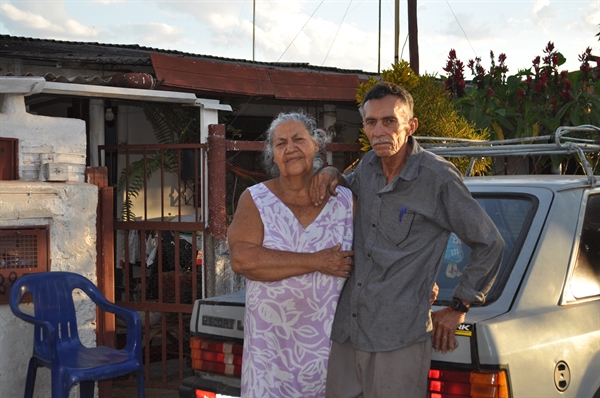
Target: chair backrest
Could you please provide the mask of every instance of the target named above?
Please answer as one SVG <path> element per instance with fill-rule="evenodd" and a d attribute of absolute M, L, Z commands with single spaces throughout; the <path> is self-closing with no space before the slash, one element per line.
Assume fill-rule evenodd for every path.
<path fill-rule="evenodd" d="M 76 312 L 72 293 L 74 289 L 80 289 L 93 300 L 100 292 L 93 283 L 81 275 L 69 272 L 44 272 L 24 276 L 18 279 L 12 287 L 10 303 L 13 313 L 18 314 L 18 306 L 24 295 L 28 293 L 32 295 L 34 306 L 34 313 L 33 318 L 49 323 L 56 330 L 58 350 L 62 346 L 80 345 L 77 327 Z M 35 325 L 34 332 L 34 350 L 49 359 L 49 338 L 43 328 Z"/>

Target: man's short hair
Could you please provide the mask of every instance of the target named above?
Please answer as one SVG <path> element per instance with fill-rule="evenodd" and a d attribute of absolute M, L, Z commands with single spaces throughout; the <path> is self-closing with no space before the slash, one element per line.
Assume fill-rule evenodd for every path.
<path fill-rule="evenodd" d="M 389 95 L 393 95 L 400 99 L 403 103 L 407 105 L 409 112 L 408 118 L 413 118 L 413 111 L 414 103 L 412 95 L 403 87 L 393 83 L 385 82 L 381 82 L 373 86 L 364 97 L 362 103 L 359 108 L 359 111 L 362 117 L 364 117 L 364 106 L 369 100 L 376 99 L 381 99 Z"/>

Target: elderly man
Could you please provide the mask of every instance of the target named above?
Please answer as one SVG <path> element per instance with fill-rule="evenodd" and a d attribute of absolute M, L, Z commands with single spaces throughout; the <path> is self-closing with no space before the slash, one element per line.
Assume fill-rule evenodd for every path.
<path fill-rule="evenodd" d="M 360 108 L 364 130 L 370 141 L 372 149 L 361 161 L 354 172 L 345 178 L 335 168 L 327 167 L 313 178 L 311 195 L 316 204 L 324 199 L 328 190 L 333 195 L 338 184 L 348 185 L 358 198 L 354 240 L 355 270 L 342 291 L 332 330 L 332 349 L 329 362 L 326 397 L 425 397 L 427 392 L 427 378 L 430 365 L 431 346 L 444 353 L 455 348 L 454 332 L 464 319 L 470 305 L 483 303 L 501 264 L 504 242 L 494 224 L 468 191 L 458 170 L 444 159 L 422 149 L 412 136 L 418 128 L 418 121 L 413 115 L 413 98 L 404 88 L 390 83 L 378 83 L 367 93 Z M 452 231 L 471 248 L 470 263 L 466 268 L 455 291 L 451 306 L 431 314 L 430 294 L 444 255 L 447 241 Z"/>

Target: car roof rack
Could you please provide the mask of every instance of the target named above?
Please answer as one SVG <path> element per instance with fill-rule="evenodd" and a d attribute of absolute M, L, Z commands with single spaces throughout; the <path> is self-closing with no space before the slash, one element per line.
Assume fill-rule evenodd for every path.
<path fill-rule="evenodd" d="M 557 129 L 555 133 L 543 136 L 518 138 L 505 140 L 475 140 L 445 137 L 413 136 L 424 149 L 444 157 L 470 157 L 471 161 L 464 175 L 471 177 L 475 159 L 489 157 L 525 156 L 556 155 L 564 155 L 577 154 L 591 186 L 595 186 L 597 178 L 593 175 L 593 170 L 584 154 L 592 152 L 600 153 L 600 128 L 592 125 L 583 125 L 575 127 L 562 126 Z M 583 132 L 591 135 L 595 133 L 599 137 L 595 140 L 567 136 L 576 132 Z"/>

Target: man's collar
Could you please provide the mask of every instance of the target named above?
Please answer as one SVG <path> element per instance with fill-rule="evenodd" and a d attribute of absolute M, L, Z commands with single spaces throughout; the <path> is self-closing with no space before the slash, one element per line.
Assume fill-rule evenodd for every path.
<path fill-rule="evenodd" d="M 416 139 L 412 135 L 408 139 L 409 144 L 411 144 L 412 148 L 410 155 L 405 165 L 401 171 L 399 175 L 403 180 L 410 181 L 414 179 L 418 176 L 419 165 L 421 157 L 417 155 L 425 151 L 418 143 Z"/>

